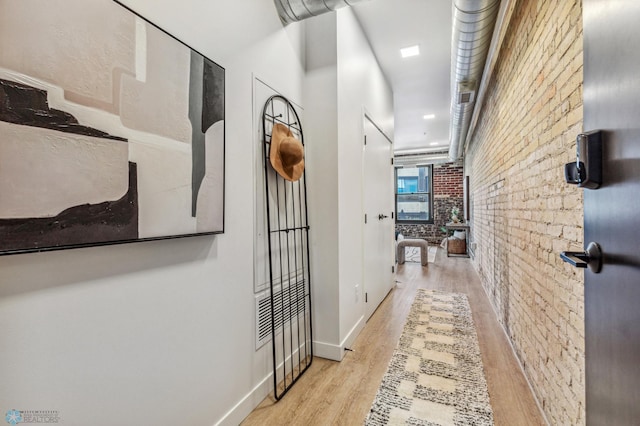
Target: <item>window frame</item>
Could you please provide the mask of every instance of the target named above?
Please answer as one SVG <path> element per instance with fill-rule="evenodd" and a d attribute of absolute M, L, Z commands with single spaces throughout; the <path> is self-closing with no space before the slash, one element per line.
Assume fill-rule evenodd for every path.
<path fill-rule="evenodd" d="M 430 165 L 419 165 L 408 167 L 394 167 L 394 193 L 395 223 L 404 225 L 409 224 L 434 224 L 434 214 L 433 207 L 434 203 L 433 190 L 433 165 L 429 164 Z M 426 220 L 399 219 L 398 208 L 398 195 L 413 195 L 411 194 L 420 195 L 424 194 L 428 196 L 429 218 Z M 426 192 L 398 193 L 398 169 L 405 169 L 414 168 L 418 169 L 423 168 L 428 170 L 428 187 Z"/>

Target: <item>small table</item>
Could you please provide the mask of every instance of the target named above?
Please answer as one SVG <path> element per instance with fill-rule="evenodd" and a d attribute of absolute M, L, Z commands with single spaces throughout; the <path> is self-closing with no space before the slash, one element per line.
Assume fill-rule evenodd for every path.
<path fill-rule="evenodd" d="M 416 247 L 420 249 L 420 254 L 421 262 L 422 266 L 427 266 L 428 262 L 428 242 L 423 239 L 404 239 L 399 241 L 397 245 L 397 251 L 396 255 L 398 264 L 405 264 L 405 247 Z"/>
<path fill-rule="evenodd" d="M 468 251 L 469 239 L 469 234 L 470 226 L 463 223 L 458 223 L 450 222 L 446 223 L 445 227 L 447 231 L 447 257 L 454 256 L 469 257 Z M 456 230 L 461 230 L 465 231 L 465 253 L 461 254 L 450 254 L 448 249 L 449 235 L 449 231 L 454 231 Z"/>

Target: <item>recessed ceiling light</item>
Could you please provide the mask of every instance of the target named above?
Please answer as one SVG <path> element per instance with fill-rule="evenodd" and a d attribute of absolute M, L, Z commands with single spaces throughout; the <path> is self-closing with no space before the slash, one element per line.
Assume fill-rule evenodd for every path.
<path fill-rule="evenodd" d="M 418 45 L 414 45 L 414 46 L 407 47 L 400 50 L 402 58 L 405 58 L 419 55 L 420 53 L 419 47 Z"/>
<path fill-rule="evenodd" d="M 429 115 L 425 115 L 422 117 L 426 120 L 427 119 L 433 119 L 435 118 L 435 114 L 427 114 Z"/>
<path fill-rule="evenodd" d="M 429 143 L 430 146 L 434 146 L 439 145 L 439 142 L 433 142 Z"/>

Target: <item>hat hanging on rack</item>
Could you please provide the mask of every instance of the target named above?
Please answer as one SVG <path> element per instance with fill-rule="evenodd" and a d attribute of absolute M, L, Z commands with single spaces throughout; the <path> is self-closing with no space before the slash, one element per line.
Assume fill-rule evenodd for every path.
<path fill-rule="evenodd" d="M 269 156 L 271 164 L 277 173 L 285 179 L 291 181 L 297 181 L 301 177 L 304 170 L 304 149 L 302 143 L 297 139 L 293 135 L 288 127 L 277 122 L 273 127 L 272 131 Z"/>

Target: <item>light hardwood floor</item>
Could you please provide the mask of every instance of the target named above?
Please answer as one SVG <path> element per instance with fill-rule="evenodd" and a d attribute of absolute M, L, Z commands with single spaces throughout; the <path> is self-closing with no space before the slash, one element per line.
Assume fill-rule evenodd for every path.
<path fill-rule="evenodd" d="M 435 263 L 423 267 L 418 263 L 408 263 L 398 266 L 396 277 L 397 284 L 370 319 L 352 347 L 354 351 L 346 355 L 341 363 L 316 357 L 311 367 L 281 401 L 275 403 L 272 396 L 267 397 L 243 422 L 242 426 L 259 425 L 362 425 L 371 405 L 403 328 L 406 317 L 418 288 L 426 288 L 467 294 L 469 300 L 478 335 L 493 412 L 496 425 L 515 426 L 520 425 L 533 426 L 546 424 L 533 397 L 505 335 L 498 322 L 469 259 L 457 257 L 449 257 L 439 248 Z"/>

